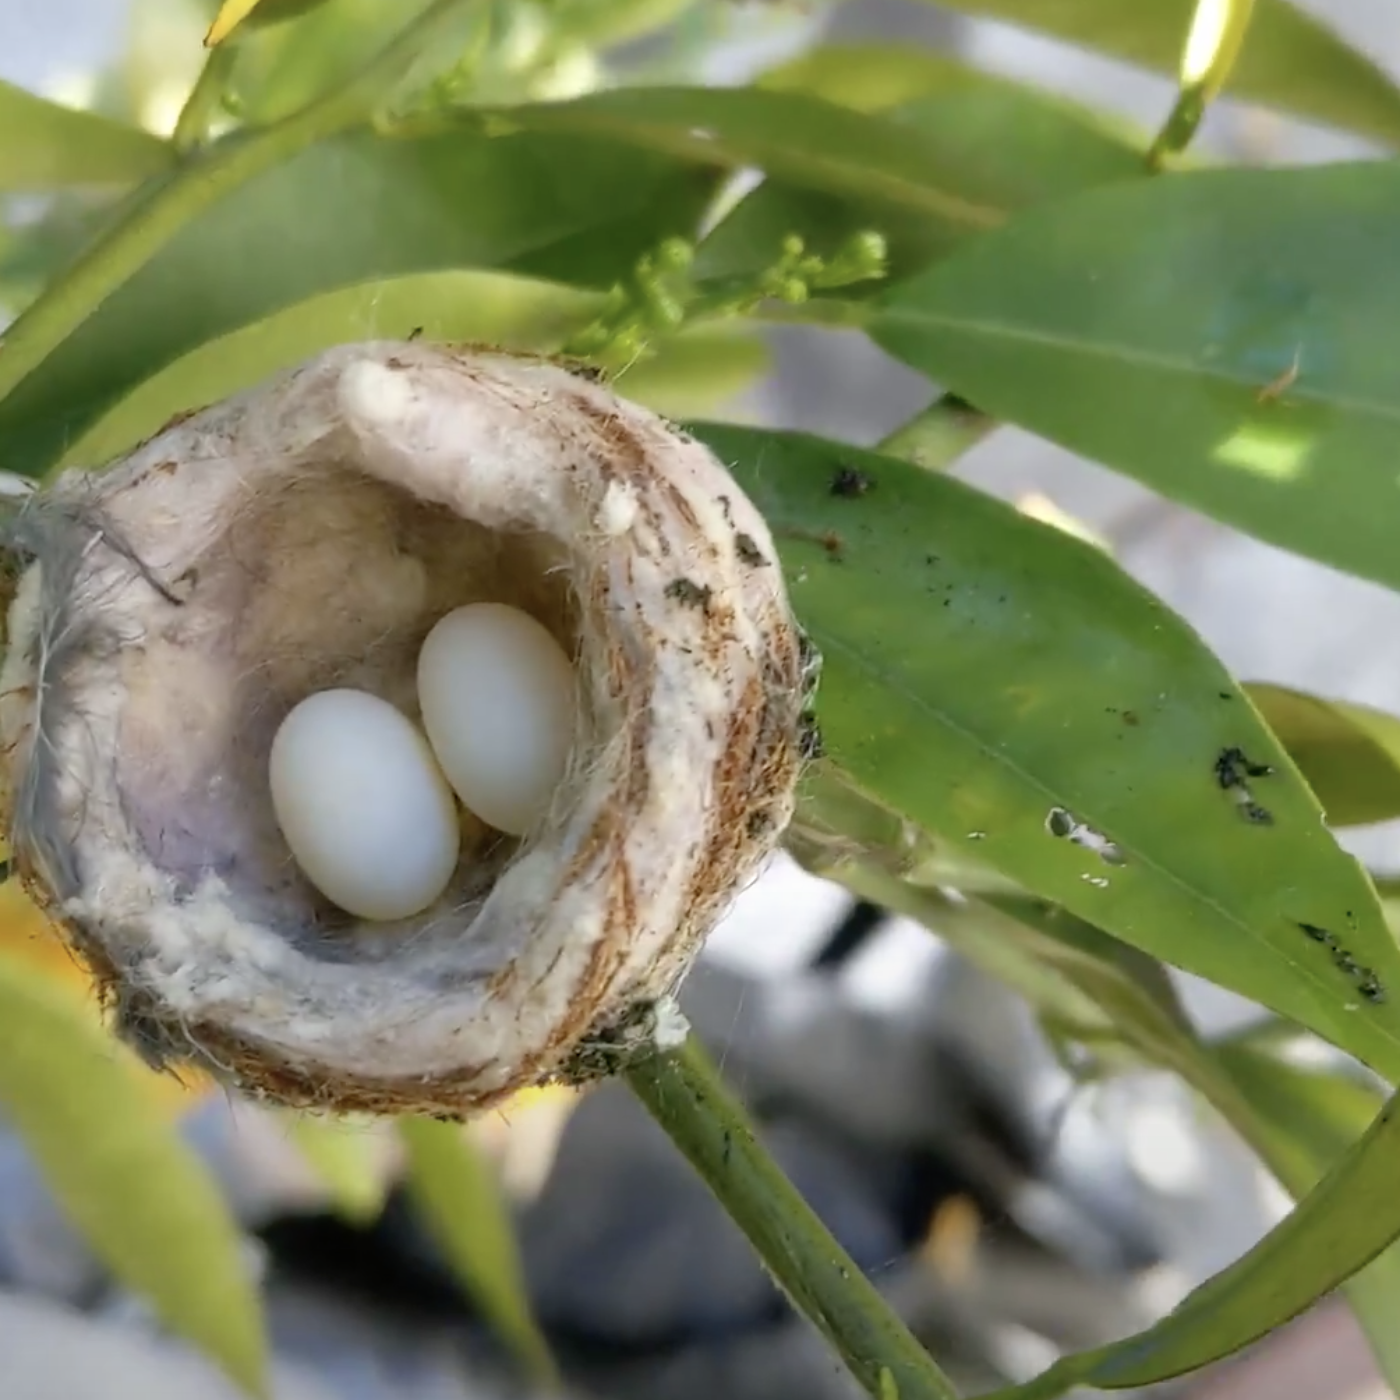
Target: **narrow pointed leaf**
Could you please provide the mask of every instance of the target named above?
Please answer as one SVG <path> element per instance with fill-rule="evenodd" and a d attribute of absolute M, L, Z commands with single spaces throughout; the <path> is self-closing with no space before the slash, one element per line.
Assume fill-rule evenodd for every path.
<path fill-rule="evenodd" d="M 145 381 L 66 450 L 64 464 L 103 462 L 150 436 L 174 415 L 240 391 L 335 344 L 368 338 L 420 335 L 435 341 L 488 344 L 516 350 L 551 353 L 599 312 L 602 297 L 575 287 L 502 273 L 450 272 L 417 274 L 345 288 L 298 303 L 252 325 L 206 343 Z M 702 325 L 661 340 L 654 355 L 628 368 L 617 380 L 618 391 L 671 417 L 713 411 L 763 373 L 767 363 L 766 347 L 753 331 L 730 324 Z"/>
<path fill-rule="evenodd" d="M 553 1384 L 557 1372 L 546 1342 L 533 1317 L 510 1218 L 488 1164 L 464 1135 L 459 1125 L 415 1117 L 402 1118 L 398 1126 L 407 1154 L 408 1185 L 414 1200 L 459 1279 L 506 1344 L 512 1348 L 528 1373 L 540 1384 Z"/>
<path fill-rule="evenodd" d="M 905 62 L 887 81 L 878 62 L 869 77 L 872 90 L 890 95 L 909 89 L 910 99 L 882 115 L 905 141 L 919 141 L 925 166 L 942 189 L 988 212 L 998 223 L 1016 211 L 1105 182 L 1147 177 L 1142 154 L 1147 141 L 1115 128 L 1096 113 L 1051 94 L 905 49 Z M 701 271 L 731 273 L 767 266 L 785 234 L 797 232 L 817 251 L 830 252 L 861 228 L 877 228 L 888 240 L 891 278 L 908 276 L 982 231 L 986 225 L 923 207 L 872 188 L 821 189 L 802 182 L 774 163 L 767 179 L 720 222 L 701 247 Z M 862 66 L 858 58 L 841 69 L 860 100 Z M 821 75 L 791 73 L 774 83 L 821 82 Z M 833 63 L 846 56 L 838 49 Z"/>
<path fill-rule="evenodd" d="M 968 66 L 952 55 L 917 46 L 888 43 L 832 43 L 818 46 L 759 75 L 754 85 L 770 91 L 806 93 L 863 113 L 887 111 L 919 98 L 958 90 L 1035 91 L 1018 83 Z"/>
<path fill-rule="evenodd" d="M 1218 1065 L 1232 1077 L 1269 1139 L 1268 1165 L 1294 1197 L 1303 1197 L 1363 1134 L 1383 1105 L 1382 1095 L 1355 1078 L 1299 1068 L 1256 1050 L 1228 1045 L 1215 1052 Z M 1347 1299 L 1366 1335 L 1375 1357 L 1392 1389 L 1400 1395 L 1400 1336 L 1394 1322 L 1400 1311 L 1400 1244 L 1393 1244 L 1345 1284 Z"/>
<path fill-rule="evenodd" d="M 581 289 L 504 274 L 470 271 L 417 274 L 360 284 L 298 302 L 262 320 L 199 346 L 141 384 L 64 452 L 65 464 L 103 462 L 146 438 L 176 414 L 236 393 L 333 345 L 358 340 L 419 334 L 433 340 L 491 344 L 519 350 L 554 348 L 595 314 L 601 297 Z"/>
<path fill-rule="evenodd" d="M 166 1326 L 204 1351 L 250 1394 L 265 1395 L 266 1352 L 257 1293 L 243 1255 L 239 1233 L 213 1178 L 143 1087 L 127 1054 L 107 1036 L 81 1002 L 28 964 L 0 954 L 0 1108 L 32 1151 L 57 1202 L 120 1281 L 148 1299 Z"/>
<path fill-rule="evenodd" d="M 734 469 L 774 527 L 798 611 L 825 657 L 819 716 L 832 761 L 887 807 L 1126 942 L 1252 998 L 1309 1026 L 1391 1077 L 1400 1077 L 1400 954 L 1365 875 L 1326 830 L 1318 803 L 1250 703 L 1190 629 L 1096 549 L 943 476 L 818 439 L 709 425 L 697 430 Z M 869 489 L 853 494 L 839 485 L 852 470 L 868 477 Z"/>
<path fill-rule="evenodd" d="M 1332 1168 L 1313 1191 L 1259 1245 L 1190 1294 L 1170 1315 L 1148 1330 L 1098 1351 L 1065 1358 L 1052 1372 L 1103 1389 L 1120 1389 L 1152 1384 L 1201 1367 L 1238 1350 L 1285 1323 L 1376 1259 L 1400 1233 L 1400 1194 L 1394 1190 L 1394 1164 L 1400 1143 L 1400 1105 L 1392 1098 L 1358 1144 Z"/>
<path fill-rule="evenodd" d="M 223 0 L 205 36 L 205 46 L 214 47 L 224 42 L 241 26 L 253 27 L 258 25 L 278 23 L 301 16 L 325 0 Z"/>
<path fill-rule="evenodd" d="M 1382 1095 L 1354 1078 L 1297 1068 L 1256 1050 L 1227 1046 L 1217 1050 L 1217 1061 L 1247 1099 L 1271 1142 L 1267 1164 L 1293 1197 L 1304 1196 L 1357 1141 L 1382 1107 Z M 1400 1395 L 1400 1337 L 1393 1322 L 1400 1313 L 1400 1245 L 1391 1245 L 1344 1285 L 1348 1301 L 1392 1390 Z"/>
<path fill-rule="evenodd" d="M 1226 92 L 1392 143 L 1400 142 L 1400 94 L 1380 67 L 1340 39 L 1335 32 L 1287 0 L 1257 0 L 1250 30 Z M 948 6 L 968 14 L 1017 24 L 1175 77 L 1197 0 L 1056 0 L 940 0 Z"/>
<path fill-rule="evenodd" d="M 628 272 L 640 255 L 670 233 L 691 233 L 712 188 L 713 177 L 691 167 L 598 141 L 557 136 L 471 137 L 462 133 L 400 141 L 360 132 L 321 143 L 245 185 L 192 220 L 0 403 L 0 452 L 10 469 L 38 476 L 89 426 L 141 382 L 196 347 L 315 295 L 375 279 L 453 268 L 497 268 L 604 289 Z"/>
<path fill-rule="evenodd" d="M 1400 817 L 1400 718 L 1368 706 L 1319 697 L 1283 687 L 1255 683 L 1246 687 L 1250 696 L 1303 773 L 1333 825 L 1367 824 Z"/>
<path fill-rule="evenodd" d="M 173 150 L 166 142 L 146 132 L 104 117 L 52 103 L 12 84 L 0 80 L 0 191 L 47 191 L 66 186 L 130 184 L 169 168 L 175 161 Z"/>
<path fill-rule="evenodd" d="M 864 858 L 832 872 L 856 892 L 929 927 L 989 973 L 1008 982 L 1073 1039 L 1100 1054 L 1124 1043 L 1138 1053 L 1140 1064 L 1171 1070 L 1198 1091 L 1259 1155 L 1289 1193 L 1301 1200 L 1359 1138 L 1382 1106 L 1381 1093 L 1359 1080 L 1297 1069 L 1249 1045 L 1204 1046 L 1197 1037 L 1160 965 L 1110 936 L 1059 909 L 1013 895 L 949 900 L 885 874 Z M 1400 1391 L 1400 1347 L 1392 1321 L 1400 1301 L 1400 1245 L 1393 1245 L 1343 1285 L 1390 1384 Z M 1219 1300 L 1247 1317 L 1251 1308 L 1264 1306 L 1255 1277 L 1244 1280 L 1239 1297 Z"/>
<path fill-rule="evenodd" d="M 205 37 L 206 46 L 213 47 L 224 41 L 241 24 L 246 20 L 259 4 L 259 0 L 223 0 Z"/>
<path fill-rule="evenodd" d="M 767 342 L 740 321 L 709 324 L 699 323 L 658 342 L 653 355 L 634 364 L 614 378 L 616 391 L 670 418 L 715 414 L 742 392 L 748 389 L 768 371 L 771 357 Z"/>
<path fill-rule="evenodd" d="M 1180 1070 L 1189 1059 L 1202 1069 L 1206 1063 L 1161 963 L 1061 910 L 1021 896 L 988 894 L 950 899 L 885 874 L 866 861 L 837 866 L 830 874 L 862 897 L 927 926 L 984 971 L 1014 987 L 1037 1011 L 1082 1043 L 1099 1052 L 1109 1041 L 1136 1051 L 1136 1064 Z"/>
<path fill-rule="evenodd" d="M 654 87 L 604 91 L 566 102 L 542 103 L 503 109 L 493 118 L 522 129 L 602 136 L 649 150 L 734 168 L 757 167 L 800 188 L 894 205 L 971 233 L 993 227 L 1002 219 L 1001 212 L 967 195 L 944 177 L 938 148 L 918 131 L 803 94 L 748 88 Z"/>
<path fill-rule="evenodd" d="M 341 1217 L 354 1224 L 367 1224 L 378 1217 L 384 1204 L 389 1178 L 383 1153 L 369 1123 L 335 1118 L 298 1111 L 287 1113 L 284 1119 L 290 1139 L 326 1188 L 332 1204 Z"/>
<path fill-rule="evenodd" d="M 884 875 L 864 860 L 835 873 L 857 893 L 922 922 L 987 971 L 1009 982 L 1073 1039 L 1102 1055 L 1105 1045 L 1126 1044 L 1138 1053 L 1138 1062 L 1175 1072 L 1198 1091 L 1261 1157 L 1289 1193 L 1301 1200 L 1359 1138 L 1383 1104 L 1381 1094 L 1358 1079 L 1299 1070 L 1251 1046 L 1206 1047 L 1197 1037 L 1160 965 L 1119 941 L 1060 910 L 1013 895 L 951 901 Z M 1395 1340 L 1393 1318 L 1400 1301 L 1400 1245 L 1393 1245 L 1343 1285 L 1391 1385 L 1400 1390 L 1400 1347 Z M 1242 1281 L 1239 1295 L 1219 1301 L 1247 1318 L 1251 1309 L 1264 1307 L 1256 1276 Z M 1331 1283 L 1331 1275 L 1320 1274 L 1319 1289 Z M 1185 1352 L 1177 1360 L 1194 1367 Z"/>
<path fill-rule="evenodd" d="M 1400 586 L 1400 559 L 1390 525 L 1400 501 L 1400 381 L 1390 347 L 1400 314 L 1400 283 L 1392 276 L 1395 228 L 1400 224 L 1400 165 L 1358 163 L 1310 169 L 1195 172 L 1092 191 L 1028 213 L 884 296 L 870 331 L 885 348 L 997 416 L 1024 426 L 1268 541 L 1391 586 Z"/>

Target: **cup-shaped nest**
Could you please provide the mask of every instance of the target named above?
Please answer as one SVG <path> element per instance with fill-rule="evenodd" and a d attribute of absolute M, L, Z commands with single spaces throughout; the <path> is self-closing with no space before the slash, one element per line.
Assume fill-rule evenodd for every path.
<path fill-rule="evenodd" d="M 69 473 L 28 500 L 10 523 L 12 594 L 0 699 L 11 859 L 30 890 L 54 915 L 108 993 L 119 1031 L 154 1062 L 194 1057 L 229 1081 L 288 1103 L 461 1114 L 554 1075 L 573 1073 L 674 991 L 710 928 L 791 819 L 814 659 L 791 615 L 771 536 L 761 516 L 708 448 L 588 378 L 546 361 L 378 341 L 335 349 L 245 394 L 177 421 L 101 474 Z M 312 692 L 345 685 L 372 692 L 417 719 L 416 656 L 433 623 L 454 608 L 487 599 L 517 606 L 544 624 L 575 661 L 577 722 L 569 768 L 544 817 L 519 840 L 464 819 L 461 857 L 447 892 L 419 917 L 369 924 L 338 911 L 300 874 L 274 815 L 268 775 L 271 740 L 289 709 Z"/>

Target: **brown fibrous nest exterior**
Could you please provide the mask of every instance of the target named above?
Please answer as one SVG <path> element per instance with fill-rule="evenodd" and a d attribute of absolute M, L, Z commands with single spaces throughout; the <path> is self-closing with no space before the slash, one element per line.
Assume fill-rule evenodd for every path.
<path fill-rule="evenodd" d="M 295 1105 L 461 1115 L 582 1065 L 671 996 L 710 928 L 773 847 L 793 813 L 813 657 L 791 615 L 769 529 L 719 461 L 700 443 L 603 386 L 548 361 L 406 343 L 377 342 L 336 348 L 242 395 L 178 421 L 100 474 L 70 472 L 28 500 L 10 522 L 8 645 L 0 681 L 0 743 L 7 758 L 4 805 L 13 862 L 30 891 L 53 915 L 106 990 L 119 1032 L 156 1063 L 194 1059 L 235 1085 Z M 547 816 L 521 841 L 465 824 L 462 859 L 447 893 L 421 916 L 392 925 L 360 923 L 334 908 L 299 873 L 273 816 L 266 766 L 272 737 L 291 706 L 332 685 L 365 688 L 416 718 L 415 656 L 433 622 L 455 607 L 483 599 L 514 604 L 544 622 L 575 658 L 579 700 L 573 762 Z"/>

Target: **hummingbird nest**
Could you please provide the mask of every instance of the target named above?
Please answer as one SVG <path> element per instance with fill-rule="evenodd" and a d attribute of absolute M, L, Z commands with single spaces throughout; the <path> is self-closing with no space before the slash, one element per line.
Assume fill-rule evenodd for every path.
<path fill-rule="evenodd" d="M 792 815 L 814 659 L 791 614 L 772 540 L 762 518 L 707 447 L 601 385 L 550 362 L 413 343 L 377 342 L 334 348 L 244 394 L 181 419 L 99 474 L 69 472 L 27 500 L 10 523 L 8 647 L 0 677 L 0 743 L 7 758 L 3 801 L 13 862 L 29 891 L 58 921 L 107 994 L 118 1032 L 156 1064 L 194 1058 L 230 1083 L 283 1102 L 348 1110 L 466 1113 L 553 1076 L 607 1067 L 598 1053 L 670 997 L 728 902 L 769 853 Z M 360 922 L 329 904 L 295 866 L 272 810 L 267 757 L 279 722 L 307 694 L 342 685 L 373 692 L 416 720 L 415 659 L 430 627 L 449 610 L 477 601 L 507 602 L 543 622 L 574 660 L 579 702 L 571 763 L 546 815 L 523 840 L 465 823 L 461 858 L 447 892 L 421 915 L 395 923 Z"/>

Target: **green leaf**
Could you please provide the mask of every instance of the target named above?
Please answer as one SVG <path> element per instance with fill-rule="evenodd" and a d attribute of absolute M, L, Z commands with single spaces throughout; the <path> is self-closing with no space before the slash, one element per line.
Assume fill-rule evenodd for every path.
<path fill-rule="evenodd" d="M 236 393 L 335 344 L 378 338 L 405 338 L 417 331 L 434 341 L 492 344 L 518 350 L 551 349 L 589 320 L 602 298 L 577 288 L 499 273 L 465 271 L 417 274 L 343 288 L 292 305 L 267 318 L 199 346 L 141 384 L 70 447 L 62 459 L 65 464 L 102 463 L 151 435 L 174 415 Z"/>
<path fill-rule="evenodd" d="M 1100 551 L 940 474 L 814 438 L 709 425 L 696 429 L 735 471 L 774 528 L 797 610 L 826 659 L 818 707 L 828 752 L 859 786 L 901 815 L 1022 885 L 1150 954 L 1227 986 L 1313 1028 L 1390 1077 L 1400 1077 L 1400 955 L 1363 871 L 1336 846 L 1314 797 L 1251 705 L 1193 632 Z M 865 472 L 872 488 L 854 496 L 832 491 L 836 472 Z"/>
<path fill-rule="evenodd" d="M 641 360 L 616 376 L 614 386 L 618 392 L 672 419 L 714 413 L 766 373 L 771 359 L 766 340 L 741 324 L 728 322 L 721 324 L 697 324 L 658 342 L 656 355 Z"/>
<path fill-rule="evenodd" d="M 1052 90 L 974 67 L 950 54 L 910 45 L 859 42 L 822 44 L 760 74 L 753 84 L 760 89 L 807 95 L 861 112 L 886 114 L 898 119 L 904 114 L 921 110 L 924 99 L 965 99 L 971 111 L 1010 112 L 1026 120 L 1048 113 L 1074 119 L 1079 127 L 1095 130 L 1136 148 L 1140 163 L 1149 136 L 1137 125 L 1115 112 L 1078 103 Z M 950 119 L 948 136 L 955 136 Z"/>
<path fill-rule="evenodd" d="M 1356 1144 L 1382 1107 L 1382 1094 L 1353 1076 L 1301 1068 L 1282 1061 L 1276 1056 L 1243 1046 L 1227 1045 L 1218 1048 L 1215 1059 L 1250 1105 L 1259 1127 L 1268 1165 L 1289 1193 L 1300 1199 Z M 1400 1310 L 1400 1244 L 1393 1244 L 1344 1284 L 1347 1297 L 1391 1389 L 1400 1394 L 1400 1336 L 1394 1322 Z"/>
<path fill-rule="evenodd" d="M 425 12 L 428 0 L 401 0 L 390 7 L 379 0 L 287 0 L 267 16 L 273 23 L 259 23 L 260 11 L 266 10 L 270 0 L 264 0 L 238 38 L 233 85 L 239 119 L 252 126 L 264 126 L 285 118 L 349 82 L 382 51 L 407 22 Z M 471 28 L 487 29 L 491 20 L 482 6 L 468 6 L 462 17 L 434 42 L 424 60 L 429 64 L 454 61 L 469 47 Z M 415 63 L 402 81 L 413 88 Z"/>
<path fill-rule="evenodd" d="M 951 55 L 912 45 L 869 43 L 836 43 L 819 45 L 758 75 L 753 85 L 765 90 L 808 94 L 853 110 L 871 113 L 887 111 L 924 96 L 958 90 L 1034 90 L 1008 79 L 974 69 Z"/>
<path fill-rule="evenodd" d="M 545 1386 L 557 1385 L 556 1369 L 547 1344 L 532 1315 L 510 1219 L 489 1166 L 457 1125 L 418 1117 L 404 1117 L 397 1123 L 407 1154 L 408 1184 L 412 1197 L 462 1284 L 535 1381 Z"/>
<path fill-rule="evenodd" d="M 260 25 L 277 24 L 296 18 L 319 5 L 324 0 L 222 0 L 206 35 L 205 44 L 211 48 L 223 42 L 239 27 L 246 24 L 250 28 Z"/>
<path fill-rule="evenodd" d="M 498 268 L 606 288 L 663 236 L 690 234 L 710 194 L 713 177 L 663 158 L 642 156 L 606 142 L 562 136 L 469 137 L 461 134 L 398 141 L 360 132 L 319 144 L 249 182 L 189 222 L 0 403 L 0 452 L 11 469 L 40 476 L 86 428 L 140 383 L 194 348 L 320 293 L 375 279 L 453 268 Z"/>
<path fill-rule="evenodd" d="M 34 222 L 0 230 L 0 302 L 7 313 L 18 313 L 38 295 L 57 270 L 73 260 L 113 216 L 114 201 L 109 190 L 106 198 L 93 198 L 90 191 L 68 190 L 49 200 L 43 216 Z"/>
<path fill-rule="evenodd" d="M 114 1275 L 149 1300 L 166 1326 L 202 1349 L 251 1395 L 265 1395 L 267 1356 L 256 1287 L 242 1255 L 240 1235 L 216 1184 L 198 1157 L 142 1090 L 129 1055 L 104 1033 L 85 1005 L 24 962 L 0 956 L 0 1025 L 5 1026 L 0 1056 L 0 1107 L 29 1147 L 58 1203 Z"/>
<path fill-rule="evenodd" d="M 928 832 L 863 792 L 846 773 L 829 764 L 809 766 L 802 777 L 796 814 L 783 839 L 788 850 L 807 870 L 823 878 L 844 879 L 851 864 L 866 865 L 919 888 L 953 888 L 963 893 L 1020 893 L 1019 887 L 984 862 L 976 859 L 964 845 L 955 849 L 932 838 Z"/>
<path fill-rule="evenodd" d="M 567 102 L 528 104 L 462 118 L 466 121 L 499 122 L 520 129 L 605 137 L 643 149 L 730 168 L 756 167 L 805 188 L 890 203 L 974 232 L 1000 223 L 999 212 L 970 199 L 940 179 L 938 151 L 916 131 L 898 128 L 881 117 L 855 112 L 805 95 L 741 88 L 638 87 L 596 93 Z"/>
<path fill-rule="evenodd" d="M 1332 825 L 1360 825 L 1400 817 L 1400 718 L 1367 706 L 1319 697 L 1280 686 L 1255 683 L 1246 687 L 1251 699 L 1290 754 L 1319 799 Z"/>
<path fill-rule="evenodd" d="M 1238 1111 L 1229 1117 L 1248 1122 L 1248 1133 L 1284 1186 L 1303 1198 L 1293 1212 L 1254 1248 L 1191 1293 L 1173 1312 L 1149 1329 L 1108 1346 L 1067 1356 L 1030 1382 L 997 1392 L 994 1400 L 1040 1400 L 1082 1385 L 1115 1390 L 1149 1385 L 1202 1368 L 1245 1347 L 1293 1318 L 1343 1283 L 1388 1377 L 1400 1375 L 1400 1350 L 1394 1343 L 1394 1314 L 1400 1291 L 1400 1207 L 1392 1186 L 1394 1154 L 1400 1146 L 1400 1115 L 1394 1098 L 1376 1115 L 1380 1095 L 1355 1082 L 1293 1070 L 1252 1049 L 1221 1047 L 1214 1055 L 1216 1075 L 1226 1077 Z"/>
<path fill-rule="evenodd" d="M 917 87 L 917 96 L 882 114 L 906 142 L 918 141 L 928 171 L 944 190 L 986 211 L 996 224 L 1020 209 L 1105 182 L 1146 177 L 1141 145 L 1130 131 L 1115 130 L 1097 114 L 1052 95 L 915 51 L 904 50 L 902 66 L 886 81 L 883 52 L 858 51 L 844 74 L 854 86 L 866 72 L 873 87 L 890 94 Z M 796 231 L 818 252 L 829 254 L 856 231 L 874 226 L 889 241 L 891 277 L 907 277 L 988 226 L 919 207 L 890 193 L 855 187 L 844 191 L 813 189 L 773 165 L 770 178 L 739 202 L 702 244 L 697 265 L 701 273 L 730 275 L 766 266 L 784 235 Z M 821 77 L 790 72 L 778 81 L 795 84 Z M 845 50 L 835 49 L 833 62 L 846 58 Z"/>
<path fill-rule="evenodd" d="M 1373 1261 L 1400 1235 L 1400 1194 L 1394 1190 L 1394 1161 L 1400 1146 L 1400 1104 L 1393 1098 L 1358 1143 L 1263 1241 L 1237 1261 L 1191 1293 L 1171 1314 L 1150 1329 L 1093 1353 L 1067 1358 L 1051 1370 L 1085 1384 L 1112 1390 L 1147 1385 L 1199 1368 L 1238 1350 L 1285 1323 Z M 1393 1327 L 1393 1311 L 1386 1325 Z"/>
<path fill-rule="evenodd" d="M 1380 67 L 1342 41 L 1332 30 L 1285 0 L 1256 0 L 1251 25 L 1226 93 L 1391 142 L 1400 141 L 1400 94 Z M 1055 0 L 938 0 L 964 13 L 1023 26 L 1175 77 L 1196 0 Z"/>
<path fill-rule="evenodd" d="M 1040 1014 L 1079 1043 L 1100 1053 L 1110 1046 L 1117 1061 L 1130 1046 L 1133 1065 L 1178 1069 L 1193 1059 L 1192 1082 L 1207 1065 L 1163 967 L 1153 959 L 1061 910 L 1021 896 L 950 897 L 883 874 L 866 861 L 832 867 L 826 872 L 860 896 L 925 925 L 988 974 L 1016 989 Z"/>
<path fill-rule="evenodd" d="M 1359 163 L 1301 170 L 1198 172 L 1089 192 L 1028 214 L 885 295 L 870 331 L 887 350 L 964 395 L 986 412 L 1020 424 L 1264 539 L 1369 578 L 1400 587 L 1400 559 L 1389 524 L 1400 501 L 1400 428 L 1389 349 L 1400 314 L 1400 283 L 1392 276 L 1394 231 L 1400 221 L 1400 165 Z"/>
<path fill-rule="evenodd" d="M 552 353 L 596 314 L 602 298 L 578 288 L 500 273 L 450 272 L 413 275 L 327 292 L 199 347 L 151 377 L 101 419 L 63 454 L 63 465 L 106 462 L 154 433 L 174 415 L 234 394 L 333 345 L 362 339 L 403 338 L 419 333 L 436 342 L 485 344 L 526 352 Z M 617 387 L 629 397 L 670 416 L 712 411 L 759 376 L 768 363 L 767 349 L 754 333 L 728 324 L 703 326 L 661 340 L 656 356 L 639 362 L 619 377 Z"/>
<path fill-rule="evenodd" d="M 370 1123 L 289 1110 L 283 1117 L 290 1138 L 329 1193 L 332 1204 L 341 1217 L 352 1224 L 365 1225 L 376 1219 L 382 1212 L 389 1178 Z"/>
<path fill-rule="evenodd" d="M 0 80 L 0 187 L 0 191 L 45 191 L 64 186 L 130 184 L 169 168 L 175 162 L 172 148 L 158 137 L 108 118 L 55 104 Z"/>
<path fill-rule="evenodd" d="M 1355 1077 L 1344 1078 L 1296 1069 L 1248 1045 L 1206 1047 L 1199 1042 L 1160 964 L 1062 910 L 1017 897 L 950 900 L 874 872 L 867 861 L 832 872 L 857 893 L 924 923 L 989 973 L 1010 983 L 1069 1037 L 1100 1054 L 1126 1043 L 1144 1063 L 1174 1071 L 1203 1096 L 1261 1157 L 1291 1195 L 1301 1200 L 1358 1139 L 1381 1107 L 1381 1094 Z M 1392 1246 L 1344 1284 L 1347 1295 L 1389 1380 L 1400 1389 L 1400 1347 L 1392 1324 L 1400 1296 L 1400 1246 Z M 1249 1277 L 1229 1305 L 1245 1318 L 1259 1305 L 1258 1278 Z M 1196 1366 L 1182 1350 L 1176 1362 Z M 1218 1343 L 1208 1340 L 1212 1360 Z"/>

